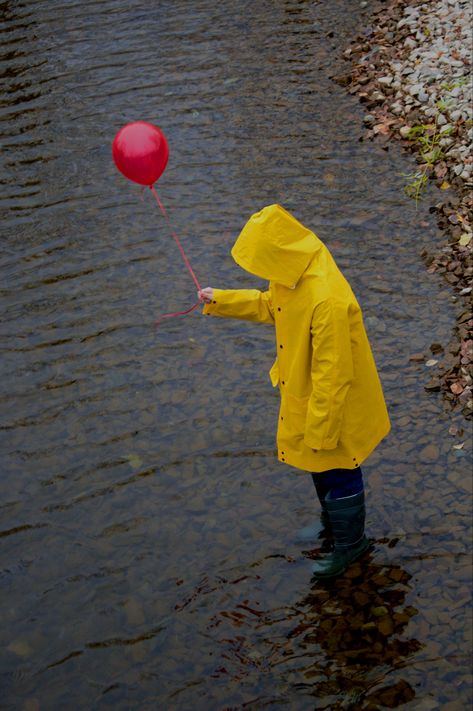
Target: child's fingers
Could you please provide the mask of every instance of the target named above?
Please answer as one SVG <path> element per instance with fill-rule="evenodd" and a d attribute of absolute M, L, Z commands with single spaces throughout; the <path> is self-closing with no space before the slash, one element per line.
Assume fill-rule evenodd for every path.
<path fill-rule="evenodd" d="M 206 303 L 210 303 L 212 299 L 213 293 L 213 291 L 211 287 L 207 287 L 198 291 L 198 295 L 199 301 Z"/>

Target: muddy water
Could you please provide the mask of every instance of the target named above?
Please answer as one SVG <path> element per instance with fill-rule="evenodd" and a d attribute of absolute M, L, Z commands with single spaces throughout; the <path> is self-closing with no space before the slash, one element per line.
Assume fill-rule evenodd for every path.
<path fill-rule="evenodd" d="M 403 176 L 413 165 L 395 150 L 362 141 L 362 113 L 356 101 L 330 80 L 340 51 L 370 13 L 348 0 L 324 2 L 143 2 L 27 0 L 1 3 L 3 96 L 0 112 L 2 145 L 1 336 L 0 576 L 2 593 L 0 689 L 2 709 L 31 711 L 65 709 L 289 709 L 468 708 L 470 701 L 470 520 L 469 436 L 448 432 L 465 424 L 445 409 L 438 395 L 424 392 L 429 367 L 408 359 L 436 342 L 447 345 L 454 322 L 449 293 L 438 278 L 425 272 L 418 253 L 440 239 L 426 203 L 417 209 L 402 193 Z M 198 312 L 153 329 L 155 316 L 192 305 L 195 288 L 153 200 L 115 172 L 109 143 L 121 124 L 138 118 L 158 122 L 169 138 L 172 157 L 158 187 L 201 283 L 219 286 L 265 286 L 238 270 L 228 253 L 247 216 L 266 203 L 279 201 L 319 233 L 350 280 L 362 306 L 393 421 L 393 432 L 365 465 L 371 552 L 337 582 L 313 585 L 309 564 L 318 543 L 301 545 L 295 533 L 318 515 L 309 477 L 278 464 L 274 456 L 277 398 L 266 375 L 272 361 L 273 337 L 270 327 L 202 318 Z"/>

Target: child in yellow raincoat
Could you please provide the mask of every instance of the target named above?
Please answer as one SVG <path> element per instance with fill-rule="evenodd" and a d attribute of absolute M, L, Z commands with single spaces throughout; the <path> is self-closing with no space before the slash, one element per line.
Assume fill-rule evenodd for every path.
<path fill-rule="evenodd" d="M 390 424 L 381 386 L 357 301 L 350 287 L 328 250 L 315 234 L 279 205 L 270 205 L 252 216 L 243 229 L 232 250 L 232 255 L 237 264 L 250 273 L 269 281 L 269 288 L 266 292 L 250 289 L 224 290 L 208 287 L 199 291 L 199 299 L 205 304 L 203 314 L 269 323 L 275 326 L 277 356 L 270 372 L 272 384 L 279 387 L 281 401 L 277 434 L 278 457 L 280 461 L 311 473 L 322 508 L 322 516 L 333 536 L 334 546 L 327 556 L 316 561 L 312 572 L 319 578 L 333 577 L 344 572 L 349 563 L 366 551 L 369 545 L 364 532 L 365 506 L 361 464 L 389 431 Z"/>

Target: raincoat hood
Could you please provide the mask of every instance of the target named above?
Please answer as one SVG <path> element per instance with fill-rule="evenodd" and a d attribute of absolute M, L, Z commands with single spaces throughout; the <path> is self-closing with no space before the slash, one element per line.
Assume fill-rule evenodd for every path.
<path fill-rule="evenodd" d="M 248 272 L 266 280 L 279 283 L 291 289 L 295 286 L 313 258 L 323 245 L 316 235 L 303 225 L 280 205 L 273 204 L 252 215 L 242 230 L 233 247 L 231 253 L 236 263 Z"/>

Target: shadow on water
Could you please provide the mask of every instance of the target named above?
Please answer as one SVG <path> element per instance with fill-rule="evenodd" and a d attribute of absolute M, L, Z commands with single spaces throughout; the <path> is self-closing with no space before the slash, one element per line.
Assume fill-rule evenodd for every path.
<path fill-rule="evenodd" d="M 1 160 L 0 343 L 0 578 L 2 601 L 0 636 L 0 706 L 6 711 L 121 710 L 339 709 L 405 708 L 450 711 L 471 706 L 471 506 L 470 447 L 464 423 L 423 387 L 429 366 L 410 359 L 412 353 L 428 353 L 431 342 L 447 345 L 454 323 L 449 294 L 435 276 L 426 274 L 418 254 L 440 239 L 426 203 L 417 211 L 401 192 L 407 158 L 362 139 L 362 114 L 354 99 L 330 80 L 342 49 L 359 30 L 370 9 L 348 1 L 183 2 L 26 0 L 0 3 L 2 47 L 0 65 L 5 90 L 0 107 Z M 179 310 L 195 301 L 192 284 L 154 204 L 122 179 L 111 162 L 110 143 L 121 124 L 141 117 L 159 123 L 170 140 L 171 157 L 158 188 L 201 284 L 264 287 L 235 267 L 228 253 L 237 233 L 254 208 L 278 200 L 316 231 L 333 253 L 359 297 L 392 417 L 393 432 L 366 463 L 367 528 L 374 550 L 337 582 L 311 586 L 310 551 L 302 550 L 294 533 L 317 515 L 311 478 L 276 463 L 273 449 L 278 400 L 267 379 L 274 349 L 272 329 L 190 316 L 153 329 L 157 314 Z"/>

